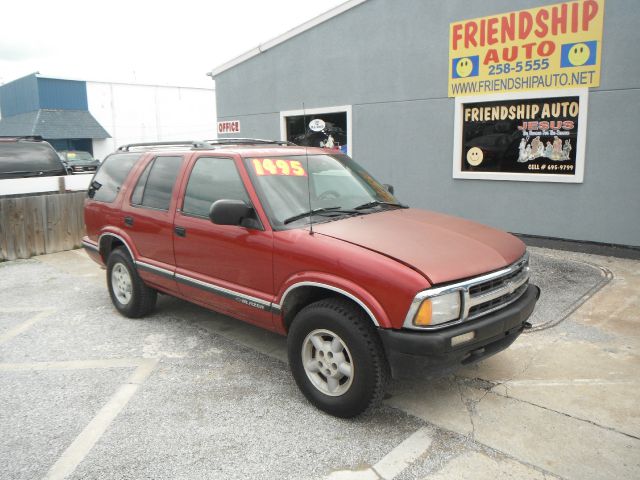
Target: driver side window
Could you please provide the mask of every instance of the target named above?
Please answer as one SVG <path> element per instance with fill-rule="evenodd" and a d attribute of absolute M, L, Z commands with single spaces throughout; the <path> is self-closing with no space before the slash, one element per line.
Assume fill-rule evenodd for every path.
<path fill-rule="evenodd" d="M 208 218 L 210 206 L 216 201 L 221 199 L 240 200 L 248 204 L 251 203 L 233 160 L 229 158 L 200 157 L 196 162 L 190 175 L 185 194 L 182 211 L 184 214 Z"/>

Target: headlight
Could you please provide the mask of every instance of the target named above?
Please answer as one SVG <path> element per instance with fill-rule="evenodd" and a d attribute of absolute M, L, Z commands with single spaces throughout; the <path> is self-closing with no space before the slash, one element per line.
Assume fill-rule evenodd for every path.
<path fill-rule="evenodd" d="M 459 291 L 431 297 L 425 299 L 420 306 L 417 313 L 414 318 L 413 323 L 419 327 L 425 327 L 443 323 L 460 318 L 460 313 L 461 301 Z"/>

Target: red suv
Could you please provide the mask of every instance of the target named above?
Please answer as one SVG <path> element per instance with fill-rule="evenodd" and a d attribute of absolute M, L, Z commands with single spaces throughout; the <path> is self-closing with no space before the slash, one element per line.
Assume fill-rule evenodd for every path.
<path fill-rule="evenodd" d="M 169 294 L 287 336 L 289 363 L 296 382 L 307 398 L 319 408 L 336 416 L 353 417 L 381 400 L 389 376 L 428 375 L 480 360 L 509 346 L 525 328 L 539 296 L 539 288 L 529 284 L 528 256 L 524 244 L 512 235 L 463 219 L 407 207 L 352 159 L 333 150 L 299 147 L 281 142 L 248 139 L 125 145 L 104 160 L 91 183 L 85 207 L 87 234 L 82 243 L 92 258 L 107 268 L 108 289 L 114 306 L 126 317 L 140 317 L 153 310 L 158 292 Z"/>

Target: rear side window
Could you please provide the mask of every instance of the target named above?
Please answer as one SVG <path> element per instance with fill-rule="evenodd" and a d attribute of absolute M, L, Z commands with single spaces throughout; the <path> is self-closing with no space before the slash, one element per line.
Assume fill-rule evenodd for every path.
<path fill-rule="evenodd" d="M 155 158 L 146 168 L 139 179 L 133 193 L 131 203 L 139 206 L 162 210 L 168 210 L 177 176 L 182 163 L 182 157 L 178 156 L 161 156 Z"/>
<path fill-rule="evenodd" d="M 220 158 L 204 157 L 198 159 L 190 175 L 185 194 L 184 203 L 182 211 L 186 214 L 204 217 L 208 217 L 211 204 L 220 199 L 241 200 L 249 204 L 249 198 L 233 160 L 229 158 Z"/>
<path fill-rule="evenodd" d="M 47 175 L 65 175 L 65 171 L 60 159 L 55 151 L 48 143 L 42 142 L 14 141 L 0 141 L 0 178 L 8 178 Z"/>
<path fill-rule="evenodd" d="M 114 154 L 106 158 L 98 170 L 89 189 L 88 195 L 95 200 L 110 203 L 114 201 L 124 181 L 134 165 L 140 157 L 141 153 L 133 154 Z"/>

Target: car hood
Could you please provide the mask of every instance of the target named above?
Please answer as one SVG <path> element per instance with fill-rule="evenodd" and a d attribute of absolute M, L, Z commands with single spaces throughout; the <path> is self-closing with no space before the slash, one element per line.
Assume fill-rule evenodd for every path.
<path fill-rule="evenodd" d="M 313 230 L 317 233 L 358 245 L 394 259 L 420 272 L 434 285 L 472 277 L 500 269 L 518 260 L 525 252 L 525 244 L 511 234 L 467 220 L 434 212 L 412 209 L 396 209 L 319 224 L 314 224 Z"/>

